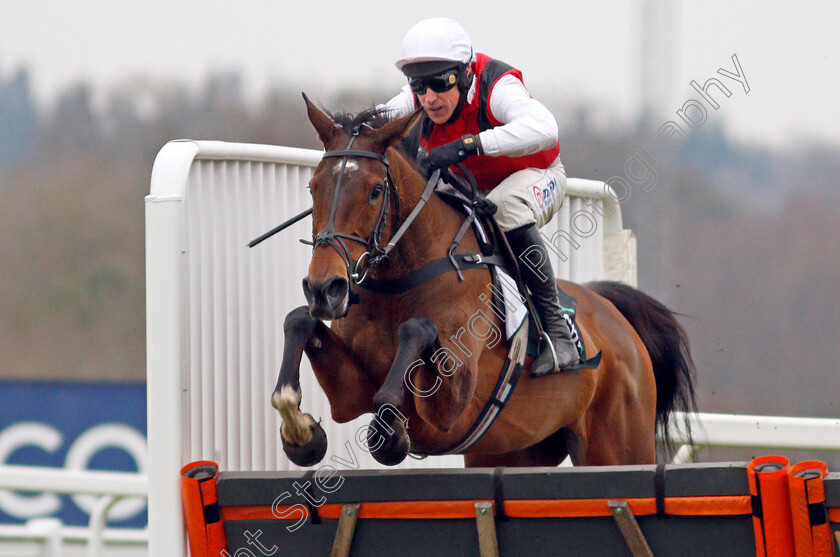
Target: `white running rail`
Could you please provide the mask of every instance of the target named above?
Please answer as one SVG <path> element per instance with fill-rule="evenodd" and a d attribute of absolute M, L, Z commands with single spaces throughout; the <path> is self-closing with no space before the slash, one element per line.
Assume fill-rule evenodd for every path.
<path fill-rule="evenodd" d="M 117 503 L 127 498 L 146 498 L 148 491 L 148 478 L 142 474 L 92 471 L 76 471 L 61 469 L 12 465 L 2 465 L 0 469 L 0 490 L 9 490 L 79 496 L 83 495 L 96 497 L 97 501 L 93 508 L 87 528 L 66 527 L 57 519 L 35 519 L 22 526 L 14 525 L 0 525 L 0 548 L 4 557 L 12 556 L 12 547 L 17 543 L 35 542 L 42 545 L 46 557 L 61 557 L 68 555 L 66 545 L 71 544 L 87 546 L 84 554 L 88 557 L 103 557 L 107 555 L 138 555 L 129 551 L 134 548 L 142 550 L 148 543 L 148 532 L 144 529 L 106 529 L 108 514 Z"/>
<path fill-rule="evenodd" d="M 672 462 L 676 463 L 691 462 L 702 449 L 709 447 L 756 448 L 779 450 L 840 451 L 840 419 L 785 417 L 700 413 L 688 416 L 692 434 L 691 445 L 683 425 L 686 415 L 676 411 L 671 420 L 671 439 L 676 444 L 683 443 Z"/>

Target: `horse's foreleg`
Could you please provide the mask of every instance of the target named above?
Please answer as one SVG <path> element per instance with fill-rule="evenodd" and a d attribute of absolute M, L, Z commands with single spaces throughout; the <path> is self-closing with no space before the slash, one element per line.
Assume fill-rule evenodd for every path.
<path fill-rule="evenodd" d="M 320 321 L 311 317 L 306 306 L 302 306 L 289 313 L 284 321 L 284 351 L 277 383 L 271 398 L 271 402 L 281 415 L 282 421 L 280 432 L 284 451 L 292 462 L 300 466 L 310 466 L 320 462 L 326 452 L 327 443 L 324 431 L 310 414 L 305 414 L 300 411 L 301 393 L 299 378 L 299 370 L 304 348 L 311 338 Z"/>
<path fill-rule="evenodd" d="M 407 456 L 410 446 L 405 424 L 406 418 L 401 412 L 404 406 L 406 376 L 416 365 L 419 360 L 423 366 L 423 356 L 430 354 L 437 341 L 438 328 L 429 318 L 416 316 L 409 319 L 400 325 L 398 332 L 398 350 L 388 374 L 382 386 L 372 399 L 376 415 L 373 420 L 368 438 L 372 454 L 377 461 L 386 465 L 397 465 Z"/>
<path fill-rule="evenodd" d="M 289 313 L 284 323 L 285 345 L 279 376 L 271 401 L 282 417 L 281 435 L 284 450 L 289 458 L 298 465 L 309 466 L 318 463 L 325 453 L 327 441 L 323 430 L 311 415 L 300 411 L 301 391 L 299 380 L 299 370 L 303 352 L 307 355 L 317 378 L 329 401 L 333 419 L 341 424 L 373 410 L 371 403 L 376 385 L 368 373 L 358 368 L 341 339 L 321 321 L 310 316 L 307 306 L 302 306 Z"/>

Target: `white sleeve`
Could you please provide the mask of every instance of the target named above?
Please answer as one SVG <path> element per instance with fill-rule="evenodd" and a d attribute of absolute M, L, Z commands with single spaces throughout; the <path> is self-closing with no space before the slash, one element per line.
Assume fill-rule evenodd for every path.
<path fill-rule="evenodd" d="M 389 120 L 393 120 L 409 114 L 413 113 L 415 109 L 414 102 L 414 95 L 407 83 L 396 96 L 384 104 L 377 105 L 377 109 L 383 110 L 387 112 Z"/>
<path fill-rule="evenodd" d="M 543 104 L 532 98 L 520 80 L 512 75 L 505 75 L 496 84 L 491 93 L 488 104 L 492 116 L 504 125 L 480 132 L 479 136 L 483 153 L 490 156 L 522 156 L 532 154 L 553 147 L 558 140 L 558 128 L 555 118 Z"/>

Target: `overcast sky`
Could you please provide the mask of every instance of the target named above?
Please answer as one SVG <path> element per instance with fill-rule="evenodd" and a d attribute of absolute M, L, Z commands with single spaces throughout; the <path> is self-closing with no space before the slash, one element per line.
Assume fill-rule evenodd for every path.
<path fill-rule="evenodd" d="M 714 76 L 730 87 L 731 98 L 716 94 L 720 108 L 707 117 L 722 122 L 733 138 L 792 147 L 811 141 L 840 143 L 840 8 L 838 0 L 771 1 L 677 0 L 655 33 L 642 31 L 642 0 L 621 0 L 516 2 L 495 0 L 478 2 L 426 1 L 315 1 L 239 0 L 235 2 L 179 0 L 0 0 L 0 75 L 7 76 L 19 66 L 28 66 L 39 101 L 47 104 L 56 92 L 77 81 L 90 81 L 102 92 L 139 76 L 199 85 L 210 71 L 240 71 L 250 92 L 257 94 L 274 81 L 299 86 L 316 98 L 328 99 L 340 87 L 370 84 L 398 87 L 404 82 L 393 66 L 403 34 L 419 19 L 439 15 L 454 17 L 465 27 L 477 49 L 522 68 L 528 87 L 536 97 L 550 97 L 569 103 L 603 104 L 607 113 L 626 120 L 634 116 L 643 95 L 658 99 L 656 119 L 672 120 L 684 102 L 701 96 L 688 85 L 692 79 L 702 84 Z M 656 34 L 655 49 L 666 61 L 645 75 L 640 68 L 640 38 Z M 750 89 L 748 95 L 740 83 L 716 73 L 719 68 L 735 73 L 732 56 L 736 54 Z"/>

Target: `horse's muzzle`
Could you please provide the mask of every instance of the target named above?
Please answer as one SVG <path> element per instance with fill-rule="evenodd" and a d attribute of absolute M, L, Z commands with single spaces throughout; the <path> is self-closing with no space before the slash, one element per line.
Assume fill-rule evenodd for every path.
<path fill-rule="evenodd" d="M 325 320 L 337 319 L 346 315 L 349 305 L 349 281 L 342 277 L 332 277 L 322 281 L 315 281 L 304 277 L 302 284 L 305 297 L 309 307 L 310 315 L 315 318 Z"/>

